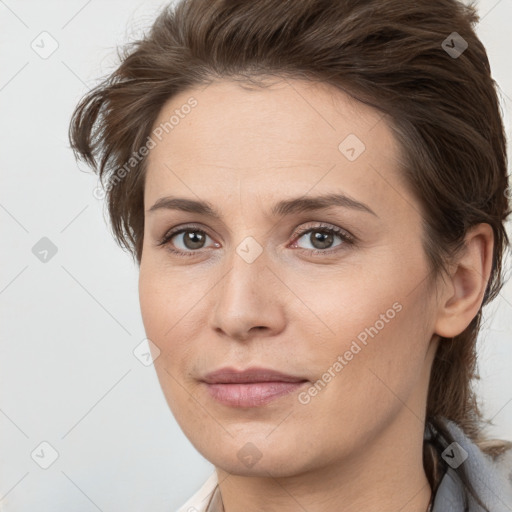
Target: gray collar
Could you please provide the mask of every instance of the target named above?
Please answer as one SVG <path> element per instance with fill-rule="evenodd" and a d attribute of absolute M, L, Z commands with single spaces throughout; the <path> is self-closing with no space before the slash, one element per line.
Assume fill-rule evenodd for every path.
<path fill-rule="evenodd" d="M 448 469 L 444 476 L 436 493 L 432 512 L 484 512 L 482 508 L 467 491 L 459 475 L 464 469 L 473 488 L 490 512 L 512 512 L 512 450 L 507 451 L 495 460 L 481 451 L 478 446 L 469 439 L 458 425 L 449 420 L 445 420 L 446 427 L 454 440 L 442 453 L 442 457 L 449 465 Z"/>

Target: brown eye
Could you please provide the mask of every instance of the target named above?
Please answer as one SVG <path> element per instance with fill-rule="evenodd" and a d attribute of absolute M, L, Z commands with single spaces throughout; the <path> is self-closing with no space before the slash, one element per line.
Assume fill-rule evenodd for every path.
<path fill-rule="evenodd" d="M 204 243 L 207 236 L 205 233 L 198 230 L 184 230 L 175 234 L 171 237 L 174 238 L 182 234 L 184 235 L 181 240 L 186 249 L 192 250 L 199 249 L 203 248 Z"/>
<path fill-rule="evenodd" d="M 209 236 L 205 231 L 194 226 L 187 226 L 169 231 L 157 244 L 159 246 L 165 246 L 171 253 L 182 256 L 192 256 L 200 252 L 200 250 L 206 247 L 206 241 Z M 214 246 L 219 247 L 219 244 L 215 243 Z"/>
<path fill-rule="evenodd" d="M 354 243 L 354 238 L 349 234 L 343 230 L 334 226 L 330 227 L 324 226 L 317 226 L 300 231 L 294 235 L 294 242 L 293 247 L 297 247 L 313 253 L 327 253 L 332 252 L 331 249 L 348 244 Z M 303 238 L 311 246 L 309 247 L 298 246 L 298 241 Z M 340 243 L 335 243 L 336 239 L 340 239 Z"/>
<path fill-rule="evenodd" d="M 311 231 L 309 237 L 308 241 L 312 244 L 315 249 L 327 249 L 331 247 L 334 239 L 336 235 L 329 233 L 325 231 Z"/>

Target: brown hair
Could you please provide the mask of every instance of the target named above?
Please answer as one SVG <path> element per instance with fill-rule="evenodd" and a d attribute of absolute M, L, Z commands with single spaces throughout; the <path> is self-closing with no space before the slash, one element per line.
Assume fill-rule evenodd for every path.
<path fill-rule="evenodd" d="M 261 0 L 186 0 L 164 8 L 145 37 L 124 46 L 121 65 L 83 98 L 72 115 L 69 137 L 76 156 L 92 166 L 106 184 L 106 197 L 115 238 L 140 264 L 144 231 L 143 195 L 146 157 L 136 161 L 121 180 L 117 172 L 147 142 L 157 116 L 166 100 L 189 88 L 223 78 L 246 82 L 265 77 L 294 78 L 327 83 L 380 110 L 389 122 L 403 151 L 403 174 L 420 204 L 424 221 L 423 244 L 430 263 L 432 277 L 440 274 L 463 247 L 464 237 L 470 227 L 483 222 L 491 225 L 494 233 L 493 265 L 482 306 L 494 299 L 502 288 L 502 256 L 509 243 L 503 222 L 510 213 L 508 198 L 506 142 L 497 93 L 486 52 L 473 27 L 479 21 L 475 8 L 454 0 Z M 441 339 L 432 368 L 427 403 L 427 424 L 434 426 L 439 435 L 424 445 L 424 466 L 434 493 L 446 468 L 438 452 L 451 441 L 443 419 L 454 420 L 485 453 L 496 456 L 512 443 L 487 441 L 483 434 L 484 423 L 472 384 L 477 375 L 476 341 L 481 321 L 481 310 L 461 335 Z M 474 496 L 461 465 L 459 474 Z M 455 47 L 463 53 L 459 55 L 448 52 Z"/>

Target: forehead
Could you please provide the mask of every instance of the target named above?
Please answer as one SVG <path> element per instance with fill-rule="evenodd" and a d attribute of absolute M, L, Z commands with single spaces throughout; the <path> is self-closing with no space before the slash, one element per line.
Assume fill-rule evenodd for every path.
<path fill-rule="evenodd" d="M 195 195 L 208 195 L 211 185 L 229 187 L 231 183 L 243 183 L 248 187 L 278 187 L 285 192 L 289 189 L 303 193 L 320 183 L 325 187 L 337 186 L 355 194 L 362 188 L 373 190 L 373 194 L 387 195 L 395 193 L 390 188 L 390 181 L 397 185 L 401 178 L 398 162 L 401 158 L 399 147 L 382 113 L 357 101 L 332 86 L 296 80 L 282 80 L 266 87 L 250 86 L 227 80 L 222 80 L 186 90 L 168 100 L 161 110 L 153 126 L 152 137 L 155 143 L 148 156 L 146 183 L 146 202 L 165 191 L 178 190 L 190 193 L 186 186 L 193 187 Z"/>

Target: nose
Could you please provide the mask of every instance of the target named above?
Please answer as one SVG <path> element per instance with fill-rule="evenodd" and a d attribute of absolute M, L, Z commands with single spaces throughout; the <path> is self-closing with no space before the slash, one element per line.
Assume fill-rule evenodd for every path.
<path fill-rule="evenodd" d="M 240 341 L 246 341 L 255 336 L 259 338 L 278 335 L 285 327 L 285 304 L 287 288 L 277 276 L 277 272 L 270 266 L 264 250 L 254 261 L 246 260 L 234 251 L 228 264 L 229 268 L 211 294 L 213 305 L 211 319 L 211 326 L 217 334 Z"/>

